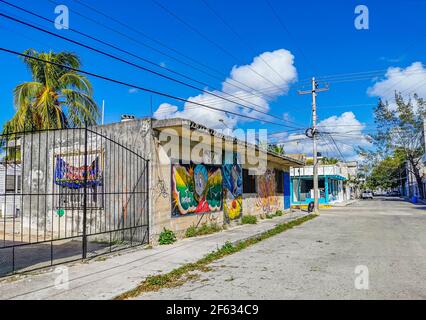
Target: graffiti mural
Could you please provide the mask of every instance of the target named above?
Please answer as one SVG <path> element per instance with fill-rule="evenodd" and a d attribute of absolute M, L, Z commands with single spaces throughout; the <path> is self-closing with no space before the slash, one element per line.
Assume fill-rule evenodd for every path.
<path fill-rule="evenodd" d="M 258 193 L 257 206 L 265 213 L 272 213 L 278 209 L 278 200 L 276 196 L 276 187 L 275 174 L 274 170 L 267 169 L 264 175 L 260 175 L 257 180 L 258 182 Z"/>
<path fill-rule="evenodd" d="M 223 166 L 223 180 L 224 202 L 224 213 L 225 221 L 229 224 L 230 220 L 235 220 L 240 218 L 242 214 L 242 192 L 243 194 L 242 185 L 242 169 L 241 165 L 234 165 L 231 164 Z"/>
<path fill-rule="evenodd" d="M 177 164 L 172 166 L 172 216 L 181 216 L 191 214 L 195 214 L 213 212 L 217 212 L 222 210 L 222 201 L 223 197 L 222 190 L 222 171 L 220 167 L 200 164 L 198 165 L 179 165 Z"/>
<path fill-rule="evenodd" d="M 55 171 L 55 177 L 54 177 L 56 185 L 73 189 L 80 189 L 86 186 L 98 186 L 102 184 L 102 168 L 101 168 L 99 156 L 96 156 L 94 160 L 86 167 L 82 165 L 77 166 L 72 164 L 72 162 L 64 160 L 64 158 L 59 155 L 56 156 Z"/>
<path fill-rule="evenodd" d="M 64 154 L 56 154 L 54 160 L 54 181 L 55 187 L 54 189 L 56 206 L 58 215 L 62 214 L 64 209 L 78 209 L 83 207 L 85 198 L 83 190 L 86 188 L 86 203 L 89 208 L 103 208 L 103 186 L 104 164 L 104 152 L 100 150 L 88 152 L 86 159 L 84 153 Z M 87 166 L 84 165 L 87 160 Z"/>

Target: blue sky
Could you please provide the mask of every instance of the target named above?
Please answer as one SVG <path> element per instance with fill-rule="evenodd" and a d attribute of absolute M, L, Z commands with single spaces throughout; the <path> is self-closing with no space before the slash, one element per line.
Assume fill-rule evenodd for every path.
<path fill-rule="evenodd" d="M 298 80 L 289 82 L 289 91 L 285 90 L 282 95 L 268 102 L 269 113 L 306 126 L 310 123 L 310 96 L 299 96 L 296 90 L 300 88 L 300 81 L 309 77 L 387 69 L 391 67 L 407 68 L 415 62 L 425 62 L 426 43 L 424 15 L 426 11 L 426 1 L 405 0 L 388 2 L 380 1 L 287 1 L 269 0 L 282 19 L 288 31 L 282 28 L 265 0 L 247 1 L 206 0 L 240 36 L 235 36 L 209 9 L 201 0 L 172 1 L 164 0 L 159 1 L 210 39 L 206 40 L 165 12 L 150 0 L 138 1 L 123 0 L 119 1 L 81 0 L 91 6 L 126 23 L 176 50 L 221 72 L 215 79 L 137 44 L 77 15 L 79 13 L 162 50 L 158 45 L 90 10 L 74 1 L 64 1 L 59 1 L 70 8 L 70 27 L 90 34 L 172 69 L 190 76 L 210 85 L 208 89 L 219 88 L 234 66 L 250 65 L 254 58 L 265 52 L 274 52 L 280 49 L 288 50 L 293 56 Z M 86 70 L 186 98 L 195 96 L 200 92 L 157 77 L 64 41 L 17 24 L 0 17 L 0 32 L 1 46 L 18 51 L 29 49 L 58 51 L 65 50 L 76 52 L 80 57 Z M 346 112 L 352 112 L 356 120 L 367 125 L 364 132 L 372 129 L 372 105 L 376 103 L 381 91 L 377 88 L 375 96 L 367 95 L 367 89 L 380 81 L 384 86 L 387 78 L 384 71 L 382 76 L 373 80 L 353 81 L 338 83 L 330 83 L 330 90 L 318 96 L 319 121 L 343 121 L 349 117 L 338 118 Z M 140 117 L 149 115 L 151 95 L 91 78 L 95 91 L 95 97 L 98 102 L 106 101 L 106 122 L 118 121 L 121 114 L 134 114 Z M 16 57 L 0 52 L 1 71 L 0 86 L 1 124 L 14 114 L 12 95 L 13 88 L 19 83 L 30 80 L 30 76 L 22 62 Z M 51 31 L 102 48 L 102 46 L 65 30 L 59 31 L 51 24 L 25 14 L 0 3 L 0 11 L 41 25 Z M 51 19 L 55 19 L 54 4 L 47 0 L 28 1 L 14 0 L 13 3 Z M 355 7 L 360 4 L 368 5 L 370 21 L 369 30 L 358 30 L 354 27 Z M 234 119 L 233 125 L 245 128 L 267 128 L 271 131 L 282 131 L 282 127 L 256 122 Z M 182 108 L 182 104 L 163 97 L 153 96 L 153 110 L 163 103 L 168 103 Z M 227 50 L 229 56 L 212 44 L 211 40 Z M 418 82 L 417 78 L 407 80 L 406 85 Z M 106 51 L 123 56 L 109 48 L 103 47 Z M 208 118 L 208 114 L 201 109 L 196 111 Z M 132 61 L 142 65 L 137 59 L 126 57 Z M 172 56 L 176 56 L 175 52 L 168 51 Z"/>

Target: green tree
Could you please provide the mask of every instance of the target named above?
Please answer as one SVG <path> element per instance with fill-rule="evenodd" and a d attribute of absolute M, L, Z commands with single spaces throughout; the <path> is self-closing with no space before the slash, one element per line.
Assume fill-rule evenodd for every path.
<path fill-rule="evenodd" d="M 426 114 L 426 104 L 424 100 L 417 95 L 405 101 L 401 94 L 395 94 L 395 100 L 396 106 L 392 106 L 387 102 L 380 101 L 374 111 L 377 128 L 377 134 L 373 136 L 375 145 L 379 154 L 383 155 L 384 161 L 391 161 L 387 157 L 393 154 L 397 153 L 397 157 L 405 160 L 409 162 L 411 166 L 411 171 L 415 177 L 421 195 L 423 195 L 423 186 L 420 162 L 425 150 L 423 139 L 423 124 Z M 394 180 L 398 176 L 392 175 Z"/>
<path fill-rule="evenodd" d="M 275 152 L 276 153 L 280 155 L 283 155 L 285 152 L 284 147 L 281 145 L 274 144 L 270 144 L 268 147 L 269 151 Z"/>
<path fill-rule="evenodd" d="M 99 114 L 99 109 L 93 98 L 92 86 L 86 77 L 68 68 L 25 57 L 23 60 L 32 75 L 32 81 L 19 84 L 14 90 L 14 104 L 16 112 L 12 119 L 5 124 L 3 131 L 6 133 L 47 129 L 57 129 L 96 124 Z M 76 69 L 81 65 L 79 58 L 75 54 L 68 52 L 38 52 L 32 49 L 28 49 L 23 53 L 36 58 Z"/>
<path fill-rule="evenodd" d="M 339 160 L 337 158 L 329 157 L 325 157 L 321 159 L 321 163 L 324 165 L 333 165 L 339 163 Z"/>
<path fill-rule="evenodd" d="M 399 149 L 396 149 L 393 155 L 387 157 L 383 160 L 377 163 L 372 169 L 370 174 L 366 180 L 366 187 L 373 190 L 379 188 L 386 189 L 397 188 L 400 184 L 400 179 L 403 169 L 405 160 L 404 156 L 404 152 Z"/>

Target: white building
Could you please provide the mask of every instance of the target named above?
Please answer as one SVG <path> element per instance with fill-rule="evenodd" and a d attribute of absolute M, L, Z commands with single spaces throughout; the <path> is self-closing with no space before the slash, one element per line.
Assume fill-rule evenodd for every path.
<path fill-rule="evenodd" d="M 5 162 L 0 163 L 0 216 L 2 219 L 7 218 L 19 217 L 22 199 L 20 194 L 22 189 L 21 168 L 21 164 L 9 164 Z"/>

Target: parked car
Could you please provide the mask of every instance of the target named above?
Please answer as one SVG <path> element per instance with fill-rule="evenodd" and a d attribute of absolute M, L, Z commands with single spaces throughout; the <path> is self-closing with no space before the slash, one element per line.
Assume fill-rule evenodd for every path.
<path fill-rule="evenodd" d="M 362 194 L 362 199 L 373 199 L 373 193 L 370 191 L 364 191 Z"/>
<path fill-rule="evenodd" d="M 390 191 L 389 193 L 388 191 L 388 196 L 397 197 L 401 196 L 400 192 L 398 191 Z"/>

